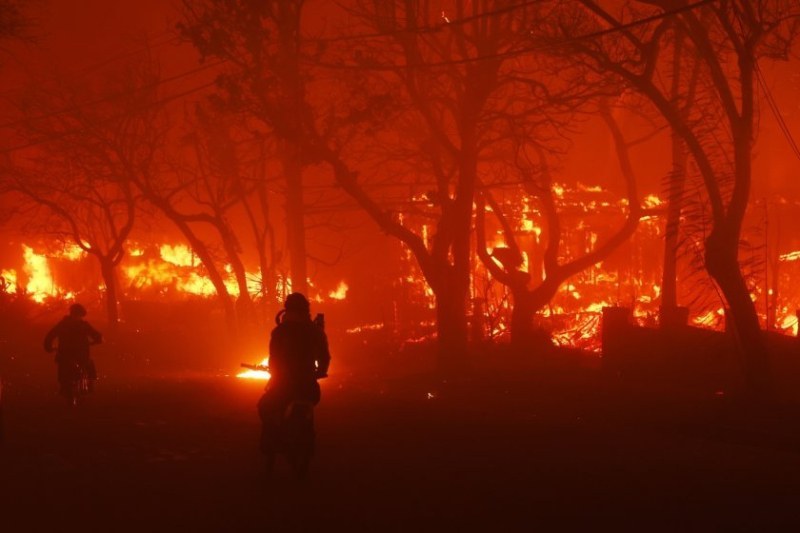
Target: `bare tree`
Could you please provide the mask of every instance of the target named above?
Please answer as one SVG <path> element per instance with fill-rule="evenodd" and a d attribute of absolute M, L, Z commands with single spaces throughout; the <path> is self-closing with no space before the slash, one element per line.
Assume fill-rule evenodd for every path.
<path fill-rule="evenodd" d="M 731 324 L 743 356 L 745 376 L 749 390 L 758 396 L 768 390 L 768 367 L 766 351 L 754 305 L 740 267 L 739 252 L 742 224 L 748 204 L 752 179 L 751 163 L 757 113 L 755 84 L 759 73 L 758 60 L 764 58 L 785 59 L 799 29 L 800 6 L 789 0 L 735 0 L 684 2 L 649 0 L 627 2 L 619 9 L 608 8 L 592 0 L 581 0 L 582 10 L 564 7 L 556 44 L 573 54 L 579 54 L 595 67 L 600 75 L 616 76 L 648 99 L 685 144 L 702 178 L 709 207 L 711 229 L 705 240 L 705 266 L 726 299 Z M 680 99 L 674 99 L 662 73 L 669 60 L 668 51 L 675 42 L 669 30 L 678 26 L 691 43 L 693 51 L 702 63 L 701 82 L 713 97 L 705 100 L 722 120 L 710 124 L 686 113 Z"/>
<path fill-rule="evenodd" d="M 219 77 L 220 93 L 216 100 L 219 106 L 248 112 L 269 128 L 276 141 L 286 186 L 285 197 L 287 244 L 291 272 L 292 290 L 307 293 L 306 210 L 304 201 L 303 174 L 310 157 L 304 153 L 303 128 L 303 109 L 305 82 L 300 66 L 299 48 L 301 39 L 300 30 L 301 13 L 305 2 L 301 0 L 266 1 L 260 4 L 230 2 L 219 0 L 205 0 L 200 2 L 188 1 L 183 2 L 183 19 L 178 27 L 183 36 L 193 43 L 203 57 L 215 57 L 223 59 L 233 66 Z"/>
<path fill-rule="evenodd" d="M 242 121 L 242 117 L 210 109 L 206 106 L 198 105 L 190 122 L 189 133 L 182 138 L 191 153 L 191 159 L 174 166 L 180 196 L 188 197 L 196 208 L 193 214 L 184 216 L 187 221 L 201 223 L 213 228 L 225 252 L 227 263 L 231 265 L 239 290 L 237 307 L 245 321 L 255 321 L 253 301 L 250 292 L 251 283 L 242 256 L 245 247 L 243 235 L 249 234 L 259 257 L 261 294 L 273 296 L 277 255 L 274 231 L 270 217 L 269 193 L 265 176 L 266 162 L 264 139 L 234 126 Z M 231 219 L 241 213 L 245 214 L 248 223 L 246 231 L 241 231 Z"/>
<path fill-rule="evenodd" d="M 689 177 L 689 155 L 684 141 L 675 129 L 670 130 L 672 169 L 666 180 L 667 202 L 667 213 L 664 240 L 664 254 L 661 290 L 661 301 L 659 322 L 662 327 L 668 327 L 672 324 L 681 322 L 678 301 L 678 291 L 677 280 L 680 226 L 682 214 L 685 210 L 684 196 L 687 192 L 686 182 Z M 676 102 L 686 121 L 692 108 L 697 103 L 697 94 L 701 63 L 686 42 L 687 37 L 680 27 L 673 28 L 672 65 L 669 92 L 671 101 Z"/>
<path fill-rule="evenodd" d="M 150 106 L 152 72 L 140 66 L 126 68 L 115 76 L 107 78 L 96 88 L 58 83 L 55 87 L 42 84 L 18 102 L 24 118 L 19 122 L 21 134 L 30 144 L 16 154 L 14 169 L 4 180 L 4 190 L 19 195 L 32 206 L 29 225 L 70 240 L 98 261 L 106 290 L 106 303 L 109 322 L 114 327 L 119 319 L 116 268 L 124 256 L 126 243 L 136 218 L 136 196 L 134 183 L 152 170 L 156 152 L 163 138 L 162 133 L 154 124 L 154 109 Z"/>
<path fill-rule="evenodd" d="M 431 4 L 388 1 L 355 4 L 341 8 L 357 21 L 356 28 L 365 33 L 316 39 L 303 36 L 303 2 L 267 2 L 257 7 L 214 1 L 186 4 L 186 21 L 181 28 L 204 55 L 225 58 L 232 67 L 219 83 L 226 102 L 247 110 L 265 123 L 271 134 L 298 147 L 307 161 L 328 163 L 337 184 L 389 235 L 402 241 L 413 253 L 436 298 L 440 369 L 452 369 L 462 367 L 467 341 L 467 298 L 471 273 L 471 230 L 478 173 L 489 171 L 488 159 L 496 156 L 501 131 L 520 113 L 530 118 L 532 109 L 523 110 L 514 97 L 522 85 L 528 99 L 546 99 L 547 87 L 513 73 L 521 65 L 514 48 L 528 37 L 524 30 L 535 18 L 535 8 L 498 0 L 479 2 L 454 1 L 445 13 Z M 413 191 L 403 204 L 373 192 L 373 185 L 389 183 L 400 175 L 403 188 Z M 426 199 L 407 212 L 409 202 L 418 196 Z"/>
<path fill-rule="evenodd" d="M 508 216 L 501 205 L 494 199 L 488 190 L 479 195 L 476 213 L 477 254 L 493 277 L 508 287 L 512 294 L 514 302 L 510 324 L 512 343 L 519 345 L 528 344 L 534 337 L 534 315 L 552 300 L 561 285 L 572 276 L 602 261 L 632 236 L 643 213 L 637 193 L 636 177 L 629 158 L 629 148 L 617 123 L 606 105 L 600 105 L 599 112 L 609 128 L 625 183 L 628 209 L 624 223 L 603 242 L 584 255 L 564 261 L 562 255 L 563 238 L 561 217 L 558 210 L 557 200 L 553 192 L 553 183 L 544 151 L 537 148 L 538 164 L 520 165 L 524 190 L 540 206 L 545 218 L 546 226 L 543 230 L 546 242 L 543 252 L 543 277 L 530 289 L 531 277 L 529 272 L 522 269 L 523 254 Z M 507 245 L 490 254 L 487 248 L 485 215 L 487 205 L 498 220 Z"/>

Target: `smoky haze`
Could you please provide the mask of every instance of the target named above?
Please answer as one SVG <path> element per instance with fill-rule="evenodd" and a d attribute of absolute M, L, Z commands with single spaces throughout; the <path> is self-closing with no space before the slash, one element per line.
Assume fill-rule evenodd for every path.
<path fill-rule="evenodd" d="M 799 523 L 794 507 L 800 470 L 798 327 L 800 258 L 800 102 L 800 6 L 789 0 L 322 1 L 324 0 L 0 1 L 0 529 L 277 530 L 579 529 L 709 529 L 788 530 Z"/>

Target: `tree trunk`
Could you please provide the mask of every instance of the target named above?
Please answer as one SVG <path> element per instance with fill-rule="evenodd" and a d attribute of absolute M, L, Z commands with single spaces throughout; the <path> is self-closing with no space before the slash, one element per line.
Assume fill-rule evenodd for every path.
<path fill-rule="evenodd" d="M 732 327 L 736 346 L 741 355 L 746 386 L 751 394 L 760 397 L 769 391 L 769 375 L 766 346 L 762 334 L 755 307 L 743 277 L 737 260 L 738 242 L 737 232 L 731 231 L 724 233 L 715 228 L 706 241 L 706 253 L 705 262 L 709 273 L 719 286 L 728 305 L 729 322 Z"/>
<path fill-rule="evenodd" d="M 513 298 L 513 304 L 510 327 L 511 343 L 513 346 L 521 348 L 529 346 L 534 337 L 534 331 L 533 322 L 535 314 L 537 310 L 529 292 L 525 287 L 517 288 L 511 287 Z"/>
<path fill-rule="evenodd" d="M 535 315 L 549 303 L 557 292 L 563 280 L 552 277 L 546 279 L 534 289 L 530 290 L 525 287 L 516 288 L 512 287 L 512 292 L 514 296 L 514 307 L 512 311 L 511 326 L 511 339 L 512 343 L 520 346 L 524 344 L 530 346 L 532 341 L 537 340 L 536 330 L 533 324 Z"/>
<path fill-rule="evenodd" d="M 303 193 L 303 177 L 302 166 L 298 147 L 290 142 L 285 142 L 283 151 L 282 164 L 286 182 L 286 216 L 287 238 L 292 286 L 292 291 L 307 294 L 308 287 L 307 283 L 305 221 L 305 211 Z"/>
<path fill-rule="evenodd" d="M 443 282 L 445 286 L 435 291 L 437 320 L 438 348 L 437 368 L 442 377 L 462 372 L 466 367 L 466 361 L 468 342 L 468 329 L 466 295 L 466 291 L 460 290 L 451 276 Z"/>
<path fill-rule="evenodd" d="M 109 329 L 113 331 L 117 328 L 119 321 L 117 289 L 115 266 L 113 262 L 109 259 L 104 257 L 99 257 L 101 272 L 105 288 L 105 298 L 106 312 L 109 325 Z"/>
<path fill-rule="evenodd" d="M 235 277 L 239 291 L 239 295 L 237 301 L 237 312 L 238 321 L 240 325 L 247 323 L 254 325 L 254 307 L 249 293 L 246 270 L 237 250 L 238 246 L 231 231 L 223 225 L 221 225 L 219 232 L 223 241 L 224 248 Z"/>
<path fill-rule="evenodd" d="M 767 348 L 759 323 L 757 312 L 742 274 L 738 260 L 739 242 L 742 224 L 749 200 L 752 175 L 752 148 L 754 109 L 753 77 L 755 62 L 749 53 L 739 54 L 739 63 L 741 86 L 741 118 L 730 120 L 733 137 L 735 184 L 724 223 L 718 220 L 706 242 L 706 266 L 710 274 L 719 285 L 728 304 L 731 315 L 730 323 L 735 327 L 737 344 L 741 351 L 745 380 L 750 394 L 757 398 L 764 398 L 771 391 L 770 374 Z"/>
<path fill-rule="evenodd" d="M 459 177 L 452 206 L 452 213 L 448 215 L 453 217 L 450 221 L 452 234 L 451 249 L 452 265 L 442 269 L 444 290 L 437 297 L 437 317 L 439 332 L 439 370 L 443 373 L 458 373 L 467 368 L 468 325 L 467 309 L 471 272 L 471 237 L 475 184 L 477 180 L 477 141 L 474 127 L 465 126 L 461 128 L 461 145 Z"/>
<path fill-rule="evenodd" d="M 687 155 L 680 136 L 676 132 L 672 132 L 672 157 L 673 167 L 670 179 L 665 234 L 661 300 L 659 323 L 661 327 L 672 324 L 678 306 L 677 297 L 677 260 L 678 238 L 683 195 L 685 186 L 686 176 Z"/>
<path fill-rule="evenodd" d="M 236 334 L 237 328 L 236 311 L 226 287 L 224 281 L 215 264 L 212 256 L 204 242 L 198 238 L 187 223 L 178 217 L 168 217 L 172 220 L 187 239 L 193 251 L 198 257 L 206 269 L 210 280 L 215 288 L 219 302 L 223 307 L 227 325 L 229 330 L 232 334 Z"/>

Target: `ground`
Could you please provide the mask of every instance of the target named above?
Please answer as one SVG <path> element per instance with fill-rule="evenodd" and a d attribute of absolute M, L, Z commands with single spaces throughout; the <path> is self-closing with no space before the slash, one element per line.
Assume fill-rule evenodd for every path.
<path fill-rule="evenodd" d="M 6 438 L 0 449 L 0 530 L 5 531 L 513 531 L 559 530 L 630 531 L 790 531 L 800 526 L 800 441 L 793 426 L 793 409 L 745 408 L 721 394 L 666 401 L 658 394 L 626 392 L 595 368 L 528 367 L 512 372 L 514 366 L 473 368 L 472 373 L 445 383 L 426 373 L 383 375 L 372 367 L 362 372 L 332 368 L 332 376 L 323 383 L 323 401 L 317 410 L 318 448 L 308 480 L 296 481 L 282 464 L 271 479 L 265 477 L 257 447 L 259 427 L 255 407 L 262 384 L 213 373 L 125 376 L 106 373 L 88 404 L 70 410 L 55 394 L 54 369 L 44 364 L 6 378 L 5 416 Z"/>

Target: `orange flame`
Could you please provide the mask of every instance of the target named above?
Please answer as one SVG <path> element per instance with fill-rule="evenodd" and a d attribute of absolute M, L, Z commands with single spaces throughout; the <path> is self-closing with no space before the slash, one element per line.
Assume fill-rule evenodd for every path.
<path fill-rule="evenodd" d="M 269 372 L 265 370 L 260 370 L 248 369 L 241 372 L 235 377 L 242 379 L 268 380 L 272 377 Z M 258 366 L 266 367 L 268 366 L 269 358 L 264 358 L 259 364 Z"/>
<path fill-rule="evenodd" d="M 350 287 L 342 280 L 338 285 L 336 289 L 328 293 L 329 298 L 336 300 L 344 300 Z"/>
<path fill-rule="evenodd" d="M 29 246 L 23 244 L 23 251 L 25 263 L 24 270 L 28 276 L 28 282 L 26 285 L 26 291 L 30 294 L 32 299 L 38 303 L 42 303 L 48 298 L 56 295 L 57 291 L 48 263 L 46 256 L 37 253 Z"/>
<path fill-rule="evenodd" d="M 6 293 L 11 294 L 16 294 L 18 282 L 17 275 L 16 271 L 12 269 L 6 269 L 1 271 L 0 272 L 0 278 L 2 278 L 4 285 L 4 289 Z"/>
<path fill-rule="evenodd" d="M 160 247 L 160 253 L 161 257 L 165 262 L 170 263 L 176 266 L 187 267 L 191 267 L 195 266 L 195 261 L 194 254 L 188 246 L 180 244 L 178 245 L 173 245 L 165 244 Z"/>

